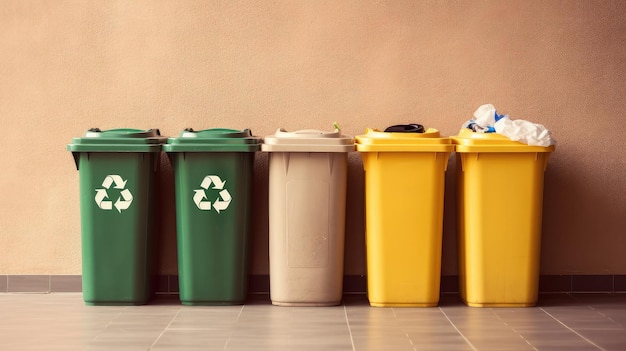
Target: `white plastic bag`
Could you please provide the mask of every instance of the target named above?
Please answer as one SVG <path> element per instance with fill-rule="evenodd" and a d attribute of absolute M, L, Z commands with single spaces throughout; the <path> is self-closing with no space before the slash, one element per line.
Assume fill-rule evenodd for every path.
<path fill-rule="evenodd" d="M 467 128 L 479 133 L 488 133 L 495 132 L 503 135 L 514 141 L 518 141 L 528 145 L 545 147 L 555 145 L 556 141 L 551 137 L 551 133 L 542 125 L 519 119 L 515 120 L 511 120 L 508 115 L 498 115 L 495 107 L 491 104 L 483 104 L 472 114 L 475 118 L 468 121 L 462 127 Z"/>
<path fill-rule="evenodd" d="M 533 146 L 541 146 L 545 147 L 556 144 L 556 141 L 551 137 L 551 133 L 543 125 L 534 123 L 520 119 L 512 120 L 506 116 L 496 121 L 494 127 L 496 132 L 505 136 L 514 141 L 518 141 Z"/>
<path fill-rule="evenodd" d="M 489 126 L 493 126 L 495 123 L 496 108 L 491 104 L 486 104 L 479 107 L 473 114 L 475 118 L 474 122 L 481 127 L 486 128 Z"/>
<path fill-rule="evenodd" d="M 495 107 L 491 104 L 486 104 L 480 106 L 473 114 L 474 118 L 467 121 L 462 127 L 471 129 L 475 132 L 482 133 L 491 133 L 495 132 L 494 123 L 501 118 L 505 117 L 505 115 L 498 115 Z"/>

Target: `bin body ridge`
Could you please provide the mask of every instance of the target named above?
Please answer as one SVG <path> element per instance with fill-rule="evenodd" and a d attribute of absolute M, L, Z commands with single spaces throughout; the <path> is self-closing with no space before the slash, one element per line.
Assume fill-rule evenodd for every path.
<path fill-rule="evenodd" d="M 270 218 L 270 288 L 271 300 L 276 304 L 288 304 L 327 305 L 338 304 L 342 298 L 347 170 L 347 153 L 311 153 L 301 152 L 295 153 L 275 152 L 270 154 L 269 212 Z"/>

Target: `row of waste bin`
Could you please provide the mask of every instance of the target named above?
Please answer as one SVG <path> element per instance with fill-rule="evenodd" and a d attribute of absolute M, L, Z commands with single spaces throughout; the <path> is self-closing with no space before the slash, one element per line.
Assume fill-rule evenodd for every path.
<path fill-rule="evenodd" d="M 371 306 L 436 306 L 439 298 L 444 186 L 444 177 L 450 154 L 457 151 L 457 189 L 460 293 L 469 306 L 533 306 L 537 300 L 542 212 L 543 174 L 553 147 L 528 146 L 496 134 L 483 134 L 464 129 L 456 137 L 443 137 L 434 129 L 416 131 L 409 125 L 386 132 L 370 129 L 356 139 L 342 134 L 338 128 L 330 132 L 316 130 L 280 131 L 261 139 L 248 130 L 212 129 L 197 131 L 188 128 L 173 138 L 162 137 L 157 129 L 145 130 L 127 129 L 91 130 L 67 146 L 73 154 L 79 172 L 84 301 L 90 305 L 144 304 L 149 300 L 154 228 L 155 178 L 162 150 L 171 158 L 175 182 L 179 290 L 181 303 L 189 305 L 243 304 L 247 296 L 248 258 L 254 154 L 258 150 L 269 152 L 269 229 L 270 295 L 273 305 L 327 306 L 340 304 L 342 297 L 348 151 L 360 151 L 365 169 L 367 292 Z"/>

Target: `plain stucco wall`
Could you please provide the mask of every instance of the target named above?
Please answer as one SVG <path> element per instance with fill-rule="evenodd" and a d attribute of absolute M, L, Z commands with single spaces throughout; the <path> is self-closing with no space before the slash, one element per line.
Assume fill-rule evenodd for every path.
<path fill-rule="evenodd" d="M 367 127 L 383 128 L 390 124 L 416 122 L 440 129 L 443 135 L 454 135 L 480 104 L 492 103 L 504 114 L 545 124 L 559 142 L 545 176 L 542 274 L 626 274 L 626 160 L 623 143 L 626 126 L 626 1 L 488 1 L 172 1 L 60 1 L 7 0 L 0 2 L 0 117 L 3 123 L 0 183 L 0 274 L 80 274 L 80 247 L 78 175 L 65 145 L 91 127 L 159 128 L 164 135 L 177 135 L 185 126 L 200 129 L 216 127 L 251 128 L 257 136 L 272 134 L 278 126 L 291 130 L 307 128 L 330 129 L 333 121 L 338 121 L 347 135 L 361 135 Z M 365 274 L 362 173 L 359 154 L 350 155 L 346 260 L 346 274 Z M 259 153 L 255 169 L 252 274 L 268 274 L 267 157 Z M 160 273 L 176 274 L 175 233 L 171 166 L 164 157 L 160 197 L 159 234 L 162 245 Z M 442 273 L 457 274 L 454 197 L 454 163 L 448 168 Z"/>

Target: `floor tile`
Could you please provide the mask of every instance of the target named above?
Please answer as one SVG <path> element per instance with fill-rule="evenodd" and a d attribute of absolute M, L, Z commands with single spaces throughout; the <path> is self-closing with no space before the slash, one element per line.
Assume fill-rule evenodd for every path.
<path fill-rule="evenodd" d="M 156 300 L 145 306 L 85 306 L 80 293 L 20 294 L 2 293 L 0 297 L 0 350 L 62 350 L 66 351 L 139 350 L 330 350 L 433 350 L 477 351 L 490 350 L 572 350 L 626 350 L 626 295 L 612 294 L 549 294 L 541 297 L 537 308 L 468 308 L 454 296 L 442 295 L 442 305 L 434 308 L 380 308 L 370 307 L 365 296 L 347 296 L 340 307 L 274 307 L 267 297 L 257 296 L 244 306 L 181 306 L 177 298 L 167 297 Z"/>
<path fill-rule="evenodd" d="M 176 349 L 194 347 L 201 347 L 208 348 L 215 347 L 223 349 L 227 343 L 231 333 L 218 330 L 214 331 L 206 330 L 200 330 L 186 329 L 184 330 L 166 330 L 155 342 L 153 348 L 168 348 Z"/>
<path fill-rule="evenodd" d="M 606 350 L 626 350 L 626 330 L 622 329 L 606 330 L 599 330 L 595 329 L 589 330 L 583 329 L 581 330 L 577 330 L 577 333 L 584 337 L 591 342 L 600 347 Z"/>

